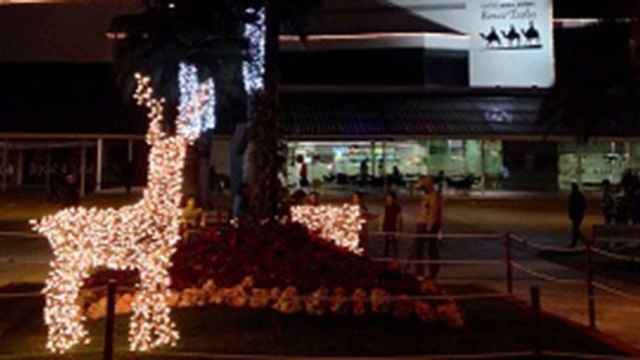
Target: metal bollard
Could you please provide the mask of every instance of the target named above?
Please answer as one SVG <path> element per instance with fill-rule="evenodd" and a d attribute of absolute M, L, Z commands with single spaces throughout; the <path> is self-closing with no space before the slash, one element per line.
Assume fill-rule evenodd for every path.
<path fill-rule="evenodd" d="M 510 234 L 505 234 L 505 255 L 507 278 L 507 291 L 509 294 L 513 294 L 513 279 L 512 246 L 512 238 Z"/>
<path fill-rule="evenodd" d="M 116 291 L 117 286 L 115 280 L 110 280 L 107 287 L 107 311 L 105 325 L 105 336 L 104 341 L 103 360 L 113 360 L 113 342 L 114 334 L 115 306 Z"/>
<path fill-rule="evenodd" d="M 589 325 L 592 330 L 596 330 L 597 328 L 596 319 L 595 298 L 594 275 L 593 258 L 592 243 L 587 242 L 586 246 L 587 260 L 587 272 L 586 276 L 587 286 L 588 306 L 589 320 Z"/>
<path fill-rule="evenodd" d="M 542 319 L 541 312 L 540 289 L 538 286 L 532 286 L 530 290 L 531 302 L 532 306 L 533 318 L 534 333 L 533 338 L 533 351 L 535 357 L 540 357 L 542 354 Z"/>

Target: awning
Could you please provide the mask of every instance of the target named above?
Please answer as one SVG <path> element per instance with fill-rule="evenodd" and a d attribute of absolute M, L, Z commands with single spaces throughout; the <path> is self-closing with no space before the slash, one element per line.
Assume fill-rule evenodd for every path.
<path fill-rule="evenodd" d="M 428 137 L 442 136 L 447 137 L 489 137 L 542 136 L 546 133 L 544 127 L 537 122 L 538 111 L 543 98 L 539 91 L 534 91 L 530 95 L 486 94 L 474 90 L 460 91 L 406 92 L 402 91 L 387 90 L 379 92 L 341 92 L 337 93 L 325 92 L 288 92 L 282 95 L 283 113 L 282 125 L 288 137 L 295 138 L 363 138 Z"/>

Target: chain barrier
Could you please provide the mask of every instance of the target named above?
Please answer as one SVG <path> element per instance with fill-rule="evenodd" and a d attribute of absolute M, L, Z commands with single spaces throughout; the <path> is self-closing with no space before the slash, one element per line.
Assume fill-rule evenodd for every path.
<path fill-rule="evenodd" d="M 307 359 L 330 360 L 353 360 L 355 357 L 324 357 L 292 356 L 262 355 L 252 354 L 240 355 L 186 352 L 163 352 L 153 351 L 146 354 L 146 357 L 194 359 L 209 360 L 294 360 Z M 503 352 L 472 354 L 451 354 L 416 356 L 384 357 L 372 357 L 376 360 L 474 360 L 499 359 L 530 358 L 534 356 L 534 351 L 522 351 L 520 352 Z M 640 357 L 622 356 L 603 354 L 589 354 L 566 352 L 546 351 L 542 351 L 540 355 L 547 357 L 564 358 L 586 360 L 598 360 L 602 359 L 613 360 L 640 360 Z M 52 354 L 46 353 L 41 354 L 19 355 L 0 355 L 0 360 L 19 360 L 42 359 L 50 358 Z M 74 353 L 77 357 L 101 356 L 102 354 L 98 352 L 84 352 L 80 353 Z"/>
<path fill-rule="evenodd" d="M 503 234 L 490 233 L 484 234 L 457 234 L 453 233 L 423 234 L 414 233 L 396 232 L 372 232 L 368 235 L 379 237 L 394 237 L 398 239 L 428 239 L 451 240 L 475 240 L 479 239 L 486 240 L 501 240 L 505 238 Z"/>

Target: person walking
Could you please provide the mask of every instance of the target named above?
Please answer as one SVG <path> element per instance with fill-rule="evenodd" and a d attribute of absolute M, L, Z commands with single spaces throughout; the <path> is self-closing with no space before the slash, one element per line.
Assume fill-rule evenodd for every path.
<path fill-rule="evenodd" d="M 613 225 L 615 219 L 616 213 L 616 201 L 609 181 L 605 180 L 603 183 L 603 193 L 601 203 L 601 208 L 603 215 L 604 221 L 606 225 Z"/>
<path fill-rule="evenodd" d="M 443 201 L 442 194 L 436 190 L 433 177 L 422 176 L 419 181 L 417 188 L 423 192 L 418 211 L 416 231 L 417 235 L 432 235 L 428 237 L 416 237 L 414 245 L 414 258 L 419 261 L 424 260 L 424 245 L 428 243 L 428 253 L 430 261 L 439 261 L 440 255 L 437 236 L 442 227 L 443 221 Z M 434 279 L 438 276 L 440 268 L 440 264 L 429 264 L 429 278 Z M 417 276 L 424 276 L 424 264 L 418 263 L 416 267 Z"/>
<path fill-rule="evenodd" d="M 579 240 L 584 241 L 585 238 L 581 230 L 581 227 L 583 222 L 587 207 L 586 199 L 576 183 L 573 183 L 571 192 L 569 196 L 569 217 L 572 223 L 572 241 L 570 245 L 571 248 L 576 247 Z"/>
<path fill-rule="evenodd" d="M 398 246 L 398 241 L 395 233 L 402 231 L 403 222 L 402 215 L 402 208 L 398 202 L 397 195 L 395 192 L 388 192 L 385 196 L 385 206 L 382 218 L 380 222 L 381 232 L 383 232 L 385 240 L 384 257 L 392 256 L 396 259 L 399 255 Z M 392 247 L 394 251 L 390 251 Z"/>

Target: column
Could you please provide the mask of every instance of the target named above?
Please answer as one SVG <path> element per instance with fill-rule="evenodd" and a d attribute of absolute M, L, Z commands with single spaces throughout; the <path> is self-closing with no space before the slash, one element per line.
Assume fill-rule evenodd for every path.
<path fill-rule="evenodd" d="M 18 152 L 18 156 L 16 172 L 16 183 L 19 188 L 23 185 L 24 165 L 24 150 L 19 150 Z"/>
<path fill-rule="evenodd" d="M 480 175 L 482 179 L 482 191 L 486 191 L 486 157 L 485 144 L 485 140 L 481 140 L 480 143 L 480 152 L 481 158 Z"/>
<path fill-rule="evenodd" d="M 383 178 L 383 183 L 385 190 L 385 192 L 387 192 L 389 188 L 389 184 L 388 180 L 387 171 L 386 157 L 387 143 L 383 141 L 382 146 L 382 154 L 381 158 L 382 168 L 382 173 L 380 174 Z"/>
<path fill-rule="evenodd" d="M 577 159 L 576 170 L 576 182 L 581 189 L 583 186 L 583 163 L 582 159 L 583 155 L 583 144 L 581 143 L 576 143 L 576 155 Z"/>
<path fill-rule="evenodd" d="M 387 163 L 386 159 L 387 151 L 387 142 L 383 142 L 382 147 L 382 160 L 381 158 L 382 164 L 382 173 L 381 175 L 386 178 L 387 174 Z"/>
<path fill-rule="evenodd" d="M 84 198 L 86 194 L 86 166 L 87 168 L 86 159 L 86 145 L 84 141 L 81 142 L 80 163 L 80 198 Z"/>
<path fill-rule="evenodd" d="M 8 175 L 9 159 L 8 160 L 9 152 L 9 143 L 8 139 L 5 139 L 3 145 L 2 168 L 2 192 L 6 192 L 8 188 L 8 181 L 9 173 Z"/>
<path fill-rule="evenodd" d="M 125 181 L 125 191 L 128 195 L 134 190 L 132 190 L 136 183 L 136 172 L 133 163 L 133 144 L 134 146 L 133 140 L 129 139 L 127 149 L 127 161 L 125 174 L 128 178 Z"/>
<path fill-rule="evenodd" d="M 375 142 L 371 142 L 371 146 L 370 155 L 371 161 L 370 163 L 371 169 L 370 173 L 372 177 L 376 177 L 377 169 L 375 158 L 375 154 L 376 144 Z"/>
<path fill-rule="evenodd" d="M 624 149 L 625 153 L 624 155 L 625 163 L 625 167 L 628 168 L 632 168 L 634 164 L 633 164 L 631 144 L 629 141 L 625 141 L 627 142 L 624 142 Z"/>
<path fill-rule="evenodd" d="M 134 140 L 130 139 L 128 141 L 127 158 L 130 165 L 133 161 L 133 141 Z"/>
<path fill-rule="evenodd" d="M 45 182 L 46 188 L 48 193 L 51 193 L 51 168 L 52 164 L 51 149 L 47 147 L 45 150 L 47 154 L 46 155 L 46 159 L 45 178 Z"/>
<path fill-rule="evenodd" d="M 96 192 L 101 191 L 102 189 L 102 175 L 103 167 L 104 143 L 103 139 L 98 139 L 97 142 L 97 148 L 96 171 L 96 183 L 95 188 Z"/>

